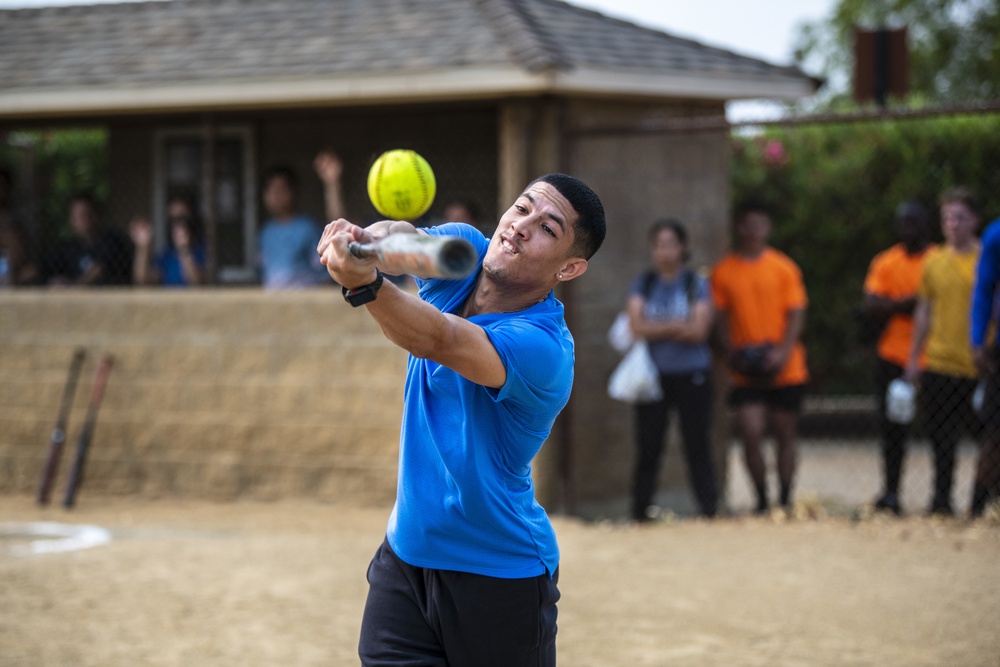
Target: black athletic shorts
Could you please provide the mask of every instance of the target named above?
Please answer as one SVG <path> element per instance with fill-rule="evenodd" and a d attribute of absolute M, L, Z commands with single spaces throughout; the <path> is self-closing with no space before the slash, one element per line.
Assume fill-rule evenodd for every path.
<path fill-rule="evenodd" d="M 554 667 L 556 660 L 555 644 L 558 591 L 558 569 L 552 578 L 547 574 L 521 579 L 503 579 L 461 572 L 413 567 L 398 558 L 385 540 L 374 556 L 368 569 L 369 592 L 362 621 L 359 654 L 364 667 L 415 665 L 458 667 Z"/>
<path fill-rule="evenodd" d="M 763 403 L 771 408 L 796 413 L 800 412 L 805 392 L 805 384 L 778 387 L 733 387 L 730 391 L 728 399 L 729 406 L 736 407 L 751 403 Z"/>

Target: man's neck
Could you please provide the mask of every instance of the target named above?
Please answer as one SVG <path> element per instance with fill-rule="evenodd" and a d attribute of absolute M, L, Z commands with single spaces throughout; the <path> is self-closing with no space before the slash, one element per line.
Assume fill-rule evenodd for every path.
<path fill-rule="evenodd" d="M 737 252 L 741 257 L 748 259 L 755 259 L 760 257 L 768 247 L 767 244 L 756 244 L 752 245 L 745 245 L 740 247 Z"/>
<path fill-rule="evenodd" d="M 482 314 L 516 312 L 524 310 L 546 299 L 553 286 L 543 286 L 528 290 L 518 287 L 510 287 L 500 286 L 488 279 L 481 271 L 473 289 L 460 311 L 461 316 L 465 318 Z"/>
<path fill-rule="evenodd" d="M 671 266 L 660 265 L 658 268 L 658 273 L 665 281 L 671 281 L 677 278 L 680 274 L 682 270 L 682 265 L 669 265 Z"/>
<path fill-rule="evenodd" d="M 978 240 L 974 237 L 949 244 L 949 248 L 954 252 L 958 254 L 967 254 L 974 251 L 978 248 Z"/>

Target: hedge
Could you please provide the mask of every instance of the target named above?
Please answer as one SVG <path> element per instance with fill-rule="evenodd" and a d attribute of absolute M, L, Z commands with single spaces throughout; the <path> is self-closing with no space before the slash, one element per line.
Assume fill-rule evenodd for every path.
<path fill-rule="evenodd" d="M 774 222 L 771 244 L 790 255 L 802 268 L 810 302 L 804 340 L 808 348 L 812 393 L 833 394 L 865 393 L 871 389 L 871 351 L 858 345 L 851 312 L 860 300 L 864 277 L 873 255 L 895 243 L 893 217 L 895 207 L 906 198 L 920 201 L 937 217 L 937 196 L 946 188 L 964 184 L 982 197 L 984 226 L 1000 213 L 1000 184 L 996 175 L 1000 162 L 1000 114 L 975 115 L 792 126 L 774 126 L 753 135 L 734 133 L 732 175 L 734 203 L 747 196 L 762 196 L 772 207 Z"/>

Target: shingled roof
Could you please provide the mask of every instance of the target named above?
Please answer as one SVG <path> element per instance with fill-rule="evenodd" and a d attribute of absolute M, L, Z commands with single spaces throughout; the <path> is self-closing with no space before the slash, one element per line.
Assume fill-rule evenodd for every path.
<path fill-rule="evenodd" d="M 0 11 L 0 117 L 278 106 L 381 103 L 541 94 L 636 95 L 645 97 L 726 100 L 746 97 L 795 98 L 813 92 L 813 81 L 796 68 L 782 67 L 612 18 L 556 0 L 163 0 Z"/>

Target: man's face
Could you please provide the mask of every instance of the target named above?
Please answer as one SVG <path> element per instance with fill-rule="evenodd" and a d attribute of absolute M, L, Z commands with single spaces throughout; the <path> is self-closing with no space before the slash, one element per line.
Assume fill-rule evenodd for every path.
<path fill-rule="evenodd" d="M 961 246 L 966 244 L 974 237 L 978 221 L 977 215 L 961 202 L 950 202 L 941 206 L 941 223 L 942 233 L 945 239 L 949 244 Z"/>
<path fill-rule="evenodd" d="M 295 194 L 293 189 L 286 179 L 280 176 L 272 176 L 265 184 L 263 190 L 263 201 L 266 209 L 273 216 L 287 216 L 294 212 L 295 200 Z"/>
<path fill-rule="evenodd" d="M 899 238 L 904 244 L 909 245 L 919 244 L 925 242 L 930 238 L 930 226 L 928 222 L 920 216 L 912 215 L 904 215 L 896 219 L 896 223 L 897 233 Z"/>
<path fill-rule="evenodd" d="M 493 281 L 507 284 L 532 286 L 555 277 L 571 254 L 578 215 L 571 205 L 553 185 L 538 181 L 530 186 L 501 217 L 483 262 L 483 270 Z"/>
<path fill-rule="evenodd" d="M 653 241 L 651 249 L 651 254 L 654 264 L 658 266 L 675 267 L 683 262 L 685 247 L 678 237 L 676 232 L 670 228 L 663 228 L 658 231 Z"/>
<path fill-rule="evenodd" d="M 173 222 L 178 221 L 185 222 L 189 222 L 192 216 L 187 204 L 187 203 L 181 200 L 173 200 L 168 203 L 167 212 L 168 221 Z"/>
<path fill-rule="evenodd" d="M 741 244 L 748 246 L 756 246 L 766 244 L 770 233 L 772 224 L 769 216 L 763 212 L 755 211 L 749 211 L 739 220 L 736 230 Z"/>
<path fill-rule="evenodd" d="M 69 211 L 69 222 L 72 229 L 77 236 L 84 237 L 90 236 L 94 229 L 96 221 L 96 215 L 92 207 L 88 201 L 82 200 L 76 200 L 71 203 Z"/>

